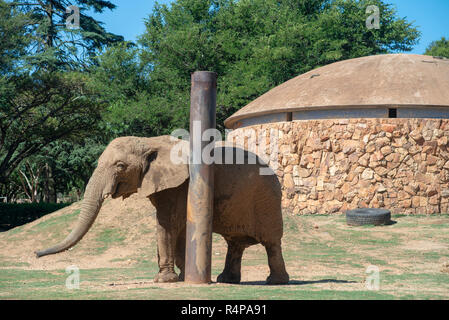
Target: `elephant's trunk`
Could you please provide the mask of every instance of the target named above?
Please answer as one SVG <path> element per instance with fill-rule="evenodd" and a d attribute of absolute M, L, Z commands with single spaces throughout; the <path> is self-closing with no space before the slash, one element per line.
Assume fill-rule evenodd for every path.
<path fill-rule="evenodd" d="M 88 231 L 94 222 L 99 212 L 104 199 L 103 193 L 104 187 L 104 178 L 97 168 L 89 181 L 85 192 L 80 215 L 77 224 L 68 236 L 60 243 L 54 246 L 44 250 L 35 252 L 38 258 L 47 255 L 58 253 L 69 249 L 79 242 Z"/>

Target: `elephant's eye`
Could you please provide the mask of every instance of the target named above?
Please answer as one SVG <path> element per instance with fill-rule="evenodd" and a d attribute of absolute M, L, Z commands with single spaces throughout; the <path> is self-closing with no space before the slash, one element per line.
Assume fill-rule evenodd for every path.
<path fill-rule="evenodd" d="M 116 165 L 118 170 L 121 171 L 125 170 L 126 169 L 126 165 L 122 162 L 118 162 Z"/>

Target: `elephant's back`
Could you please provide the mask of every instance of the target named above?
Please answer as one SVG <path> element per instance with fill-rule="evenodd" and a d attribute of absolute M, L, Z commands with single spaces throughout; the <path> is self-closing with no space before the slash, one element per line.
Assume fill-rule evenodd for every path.
<path fill-rule="evenodd" d="M 246 152 L 243 164 L 222 163 L 214 165 L 215 181 L 214 214 L 214 231 L 225 236 L 248 236 L 255 239 L 258 242 L 271 242 L 280 240 L 282 233 L 281 187 L 276 175 L 257 157 L 255 162 L 247 162 L 254 156 Z M 266 174 L 270 172 L 273 174 Z"/>

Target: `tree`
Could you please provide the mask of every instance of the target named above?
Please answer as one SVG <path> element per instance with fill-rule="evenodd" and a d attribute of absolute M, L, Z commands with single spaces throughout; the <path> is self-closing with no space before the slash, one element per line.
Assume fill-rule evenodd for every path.
<path fill-rule="evenodd" d="M 434 41 L 429 45 L 424 54 L 432 56 L 449 58 L 449 41 L 448 39 L 447 41 L 445 37 L 442 37 L 441 40 L 435 41 Z"/>
<path fill-rule="evenodd" d="M 130 135 L 139 136 L 154 136 L 168 134 L 174 129 L 179 127 L 179 122 L 175 121 L 171 111 L 176 109 L 169 104 L 159 103 L 157 108 L 152 108 L 153 94 L 153 89 L 151 85 L 152 77 L 151 69 L 144 66 L 139 58 L 141 50 L 131 43 L 124 42 L 111 46 L 105 50 L 103 54 L 97 57 L 95 66 L 91 71 L 91 75 L 96 87 L 101 94 L 102 99 L 108 103 L 107 111 L 103 115 L 103 124 L 104 131 L 110 139 L 120 136 Z M 167 99 L 164 95 L 155 99 Z M 179 117 L 181 122 L 186 120 Z M 188 114 L 182 116 L 188 118 Z M 170 94 L 167 90 L 166 95 Z"/>
<path fill-rule="evenodd" d="M 102 139 L 102 134 L 91 138 L 85 138 L 78 140 L 65 140 L 52 142 L 47 146 L 42 149 L 36 154 L 25 159 L 10 176 L 7 184 L 0 185 L 0 195 L 6 196 L 10 202 L 25 197 L 31 202 L 49 202 L 53 203 L 57 202 L 57 195 L 61 194 L 66 196 L 71 194 L 72 199 L 79 200 L 90 177 L 96 166 L 98 158 L 103 151 L 107 142 Z"/>
<path fill-rule="evenodd" d="M 75 191 L 78 197 L 82 194 L 96 166 L 98 158 L 103 151 L 107 142 L 101 140 L 102 135 L 100 134 L 93 137 L 85 138 L 79 141 L 70 141 L 66 140 L 53 142 L 35 157 L 35 162 L 43 164 L 45 177 L 41 182 L 41 188 L 42 200 L 46 202 L 56 202 L 56 197 L 57 193 L 66 194 Z"/>
<path fill-rule="evenodd" d="M 30 58 L 34 65 L 47 68 L 70 68 L 87 67 L 91 57 L 95 56 L 99 50 L 112 43 L 123 41 L 123 37 L 107 32 L 99 21 L 94 19 L 85 12 L 92 10 L 100 13 L 107 9 L 113 10 L 116 6 L 109 1 L 99 0 L 16 0 L 9 2 L 11 6 L 29 17 L 27 28 L 31 37 L 30 49 L 33 54 Z M 70 17 L 79 13 L 79 20 Z M 74 23 L 80 23 L 70 27 L 67 22 Z"/>
<path fill-rule="evenodd" d="M 9 175 L 18 165 L 24 159 L 36 153 L 51 142 L 72 135 L 84 135 L 92 130 L 101 117 L 102 104 L 96 100 L 94 91 L 89 87 L 85 75 L 79 73 L 61 74 L 52 73 L 51 76 L 44 74 L 35 74 L 33 78 L 27 77 L 17 77 L 11 82 L 15 93 L 4 96 L 5 103 L 1 105 L 0 124 L 0 182 L 4 182 Z"/>
<path fill-rule="evenodd" d="M 222 124 L 226 118 L 249 102 L 275 86 L 299 74 L 320 66 L 345 59 L 374 54 L 412 50 L 420 34 L 412 24 L 397 16 L 395 9 L 381 0 L 368 1 L 362 0 L 239 0 L 178 0 L 170 5 L 156 5 L 152 13 L 146 21 L 146 30 L 139 41 L 143 49 L 141 56 L 143 66 L 150 71 L 150 98 L 146 101 L 149 109 L 162 110 L 170 125 L 188 129 L 190 74 L 198 69 L 218 72 L 217 126 L 223 129 Z M 367 18 L 366 9 L 368 5 L 377 5 L 380 10 L 380 30 L 368 29 L 365 24 Z"/>
<path fill-rule="evenodd" d="M 146 135 L 149 133 L 157 133 L 158 127 L 155 125 L 152 131 L 151 127 L 151 123 L 147 121 L 152 116 L 148 116 L 153 110 L 146 107 L 146 101 L 148 98 L 149 92 L 148 88 L 149 74 L 146 70 L 142 68 L 139 59 L 139 49 L 131 43 L 123 42 L 109 47 L 99 56 L 95 59 L 95 66 L 91 71 L 91 75 L 97 89 L 101 94 L 102 99 L 108 103 L 107 112 L 104 113 L 104 120 L 103 127 L 111 139 L 118 136 L 129 135 Z"/>
<path fill-rule="evenodd" d="M 94 136 L 83 139 L 79 141 L 61 141 L 55 142 L 48 146 L 46 152 L 40 156 L 48 158 L 46 160 L 52 168 L 53 178 L 57 182 L 55 186 L 55 192 L 67 193 L 74 189 L 81 195 L 97 164 L 97 161 L 109 141 L 102 140 L 102 135 L 99 134 Z"/>
<path fill-rule="evenodd" d="M 27 15 L 18 13 L 10 8 L 9 4 L 4 1 L 0 1 L 0 33 L 1 37 L 0 46 L 0 75 L 8 74 L 12 72 L 16 61 L 18 61 L 22 55 L 24 55 L 29 44 L 30 43 L 27 31 L 27 25 L 29 17 Z"/>
<path fill-rule="evenodd" d="M 24 169 L 19 169 L 19 176 L 24 192 L 28 199 L 32 203 L 36 203 L 38 199 L 39 185 L 40 178 L 44 167 L 41 166 L 35 167 L 28 161 L 25 161 L 24 165 Z"/>
<path fill-rule="evenodd" d="M 4 1 L 0 0 L 0 34 L 11 40 L 0 44 L 0 56 L 5 63 L 0 69 L 0 183 L 6 183 L 10 175 L 24 159 L 39 152 L 53 141 L 71 137 L 80 137 L 92 134 L 100 120 L 102 111 L 105 107 L 105 103 L 101 101 L 88 73 L 74 69 L 75 63 L 65 63 L 57 52 L 67 54 L 64 49 L 49 46 L 48 41 L 42 50 L 39 46 L 44 32 L 39 31 L 41 26 L 33 20 L 40 11 L 25 10 L 26 6 L 11 6 Z M 86 31 L 82 36 L 86 46 L 92 50 L 96 48 L 96 43 L 107 43 L 101 39 L 96 42 L 90 39 L 95 35 Z M 110 2 L 104 1 L 77 1 L 93 7 L 97 2 L 99 10 Z M 65 1 L 39 1 L 41 5 L 62 3 Z M 53 45 L 58 45 L 57 38 L 65 39 L 57 33 L 53 33 L 54 38 Z M 40 21 L 45 26 L 45 20 Z M 87 45 L 92 42 L 92 46 Z"/>
<path fill-rule="evenodd" d="M 14 202 L 17 200 L 22 196 L 23 192 L 23 188 L 21 184 L 18 171 L 14 171 L 10 176 L 8 180 L 8 183 L 4 184 L 0 184 L 0 194 L 2 197 L 6 197 L 6 201 L 4 202 Z"/>

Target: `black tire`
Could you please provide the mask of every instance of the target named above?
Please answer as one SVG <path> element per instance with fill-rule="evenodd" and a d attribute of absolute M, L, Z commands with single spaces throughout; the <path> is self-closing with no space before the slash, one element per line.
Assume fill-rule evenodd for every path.
<path fill-rule="evenodd" d="M 352 226 L 373 225 L 387 225 L 391 223 L 391 214 L 389 210 L 382 209 L 364 208 L 360 208 L 358 209 L 350 210 L 346 212 L 346 220 L 347 224 Z"/>

